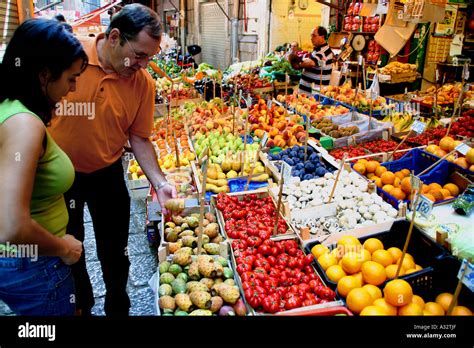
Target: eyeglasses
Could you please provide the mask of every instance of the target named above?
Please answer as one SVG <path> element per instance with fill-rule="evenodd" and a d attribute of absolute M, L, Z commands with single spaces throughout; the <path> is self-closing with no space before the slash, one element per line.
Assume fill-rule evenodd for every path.
<path fill-rule="evenodd" d="M 128 40 L 124 35 L 121 35 L 123 38 L 127 43 L 134 54 L 136 60 L 145 60 L 149 61 L 153 60 L 153 57 L 155 56 L 149 56 L 145 54 L 137 54 L 135 50 Z"/>

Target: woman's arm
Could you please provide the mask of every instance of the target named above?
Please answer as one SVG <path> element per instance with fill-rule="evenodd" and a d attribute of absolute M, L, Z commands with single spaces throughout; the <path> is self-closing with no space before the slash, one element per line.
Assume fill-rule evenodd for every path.
<path fill-rule="evenodd" d="M 67 264 L 76 262 L 82 251 L 82 245 L 78 246 L 78 241 L 69 237 L 65 238 L 59 238 L 53 235 L 30 217 L 30 205 L 37 163 L 43 152 L 43 140 L 46 135 L 43 123 L 38 119 L 28 114 L 19 114 L 5 121 L 0 127 L 0 166 L 1 170 L 0 189 L 0 243 L 10 242 L 12 244 L 29 244 L 38 245 L 39 255 L 60 256 Z"/>

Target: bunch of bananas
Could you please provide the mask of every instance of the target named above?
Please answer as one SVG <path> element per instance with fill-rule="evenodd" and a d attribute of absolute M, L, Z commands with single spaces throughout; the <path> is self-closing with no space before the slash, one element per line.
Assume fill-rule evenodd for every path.
<path fill-rule="evenodd" d="M 395 132 L 399 133 L 408 130 L 414 121 L 413 116 L 412 114 L 408 113 L 401 113 L 397 112 L 395 113 L 391 113 L 385 117 L 382 121 L 385 122 L 392 122 L 394 125 Z"/>
<path fill-rule="evenodd" d="M 386 116 L 382 121 L 385 122 L 392 122 L 394 125 L 395 132 L 401 132 L 408 131 L 415 120 L 415 118 L 412 114 L 408 113 L 402 113 L 396 112 Z M 441 124 L 438 119 L 431 117 L 426 117 L 422 116 L 422 117 L 417 118 L 417 120 L 426 124 L 426 129 L 435 128 Z"/>

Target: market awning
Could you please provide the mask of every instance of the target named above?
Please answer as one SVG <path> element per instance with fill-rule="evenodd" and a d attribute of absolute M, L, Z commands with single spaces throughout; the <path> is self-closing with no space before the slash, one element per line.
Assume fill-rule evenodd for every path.
<path fill-rule="evenodd" d="M 100 16 L 101 14 L 118 5 L 123 1 L 119 0 L 116 0 L 111 3 L 106 5 L 91 12 L 81 17 L 72 23 L 70 24 L 74 27 L 85 26 L 91 26 L 100 25 Z"/>

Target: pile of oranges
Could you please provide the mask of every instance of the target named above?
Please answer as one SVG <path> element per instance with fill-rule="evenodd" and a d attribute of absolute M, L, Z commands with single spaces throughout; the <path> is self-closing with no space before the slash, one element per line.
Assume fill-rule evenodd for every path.
<path fill-rule="evenodd" d="M 381 166 L 379 162 L 374 160 L 368 162 L 366 159 L 362 159 L 355 162 L 353 169 L 365 176 L 370 180 L 374 181 L 377 186 L 398 200 L 412 200 L 411 192 L 412 190 L 409 169 L 403 169 L 394 173 L 390 171 L 385 167 Z M 422 194 L 426 197 L 434 202 L 451 199 L 459 195 L 460 191 L 458 186 L 452 183 L 448 183 L 443 186 L 437 183 L 432 183 L 428 185 L 423 184 L 422 189 Z"/>
<path fill-rule="evenodd" d="M 463 142 L 456 140 L 448 136 L 444 137 L 440 140 L 439 146 L 432 144 L 427 146 L 426 152 L 433 154 L 439 157 L 443 157 L 453 150 L 457 146 Z M 474 171 L 474 148 L 470 148 L 464 157 L 460 152 L 456 152 L 456 155 L 454 154 L 449 155 L 446 159 L 448 161 L 456 164 L 462 167 L 471 171 Z"/>
<path fill-rule="evenodd" d="M 425 303 L 421 297 L 414 294 L 409 283 L 400 279 L 390 280 L 386 285 L 383 291 L 378 287 L 388 279 L 394 278 L 403 252 L 399 248 L 393 247 L 385 250 L 382 242 L 375 238 L 368 238 L 362 246 L 358 239 L 352 236 L 347 235 L 340 238 L 337 244 L 337 249 L 332 250 L 321 244 L 316 245 L 310 250 L 330 280 L 336 283 L 339 295 L 345 298 L 347 306 L 353 313 L 363 315 L 444 315 L 451 302 L 446 294 L 442 294 L 433 302 Z M 412 256 L 406 253 L 399 274 L 403 275 L 419 271 L 423 268 L 416 264 Z M 466 307 L 459 306 L 453 311 L 453 315 L 472 315 Z"/>

